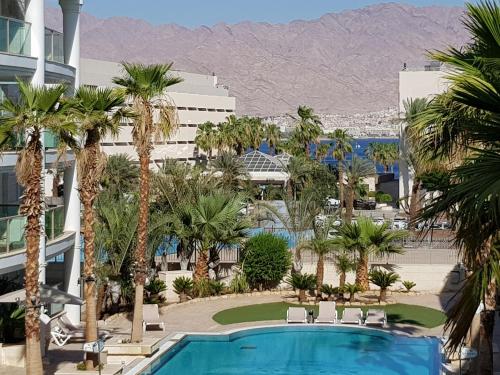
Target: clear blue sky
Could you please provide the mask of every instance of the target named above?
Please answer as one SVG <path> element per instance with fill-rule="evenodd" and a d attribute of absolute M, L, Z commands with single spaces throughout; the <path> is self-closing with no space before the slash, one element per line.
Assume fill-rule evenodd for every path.
<path fill-rule="evenodd" d="M 312 19 L 317 18 L 326 13 L 362 7 L 371 4 L 380 3 L 384 1 L 364 0 L 84 0 L 84 11 L 101 18 L 116 16 L 125 16 L 143 19 L 155 24 L 174 23 L 189 27 L 204 25 L 210 26 L 219 22 L 232 23 L 248 20 L 275 23 L 282 23 L 297 19 Z M 408 0 L 403 2 L 420 6 L 437 5 L 455 5 L 462 6 L 465 1 L 457 0 Z M 58 0 L 47 0 L 48 4 L 55 5 Z"/>

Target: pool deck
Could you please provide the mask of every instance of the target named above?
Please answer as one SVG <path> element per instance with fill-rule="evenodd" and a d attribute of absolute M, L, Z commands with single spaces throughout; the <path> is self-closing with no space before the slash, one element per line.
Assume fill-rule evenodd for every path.
<path fill-rule="evenodd" d="M 165 323 L 165 332 L 159 331 L 148 331 L 144 334 L 148 337 L 161 339 L 179 332 L 220 332 L 247 327 L 277 324 L 285 322 L 281 320 L 277 321 L 250 322 L 227 325 L 221 325 L 212 320 L 212 316 L 217 312 L 229 308 L 262 303 L 279 302 L 283 300 L 281 295 L 258 295 L 254 296 L 239 296 L 226 299 L 208 300 L 195 303 L 179 304 L 174 308 L 160 309 L 161 318 Z M 51 344 L 44 368 L 46 374 L 54 374 L 57 370 L 70 363 L 76 363 L 82 360 L 82 343 L 71 343 L 61 347 Z M 441 310 L 447 301 L 446 296 L 430 294 L 412 296 L 398 295 L 395 302 L 425 306 Z M 131 322 L 131 317 L 121 314 L 108 319 L 100 328 L 111 331 L 114 341 L 120 338 L 128 338 L 130 334 Z M 395 332 L 399 332 L 417 336 L 442 336 L 443 326 L 430 329 L 408 325 L 398 324 L 391 324 L 387 329 Z M 24 368 L 0 366 L 0 374 L 18 375 L 25 374 Z M 131 358 L 123 358 L 125 363 L 129 367 L 138 361 Z M 496 335 L 500 343 L 500 324 L 496 324 Z M 111 363 L 120 363 L 122 358 L 111 358 Z M 499 362 L 496 366 L 500 366 Z"/>

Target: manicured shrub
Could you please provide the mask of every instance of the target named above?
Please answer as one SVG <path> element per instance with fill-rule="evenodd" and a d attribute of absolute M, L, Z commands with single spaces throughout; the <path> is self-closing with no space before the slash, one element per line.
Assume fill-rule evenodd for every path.
<path fill-rule="evenodd" d="M 380 270 L 374 270 L 370 272 L 369 278 L 371 282 L 376 285 L 380 287 L 379 301 L 386 301 L 387 289 L 389 287 L 399 280 L 399 275 L 393 272 L 388 272 Z"/>
<path fill-rule="evenodd" d="M 377 203 L 388 203 L 392 202 L 392 196 L 389 194 L 384 193 L 380 191 L 378 191 L 375 195 L 375 199 Z"/>
<path fill-rule="evenodd" d="M 193 287 L 193 282 L 190 278 L 183 276 L 174 279 L 173 284 L 174 291 L 179 295 L 180 302 L 184 302 L 187 301 L 188 295 L 190 295 L 192 291 Z"/>
<path fill-rule="evenodd" d="M 416 286 L 416 283 L 412 281 L 403 281 L 402 283 L 406 290 L 406 292 L 410 292 L 409 291 Z"/>
<path fill-rule="evenodd" d="M 300 291 L 298 296 L 299 302 L 304 302 L 307 300 L 306 295 L 306 291 L 311 291 L 315 289 L 316 285 L 316 276 L 314 275 L 305 273 L 305 274 L 294 273 L 287 278 L 286 282 L 294 288 L 294 289 Z"/>
<path fill-rule="evenodd" d="M 167 289 L 166 284 L 162 280 L 158 279 L 154 279 L 149 282 L 149 284 L 145 285 L 145 302 L 151 304 L 163 303 L 165 299 L 161 293 Z"/>
<path fill-rule="evenodd" d="M 251 288 L 269 289 L 279 284 L 291 266 L 291 254 L 288 250 L 288 244 L 286 240 L 282 238 L 269 233 L 263 233 L 255 236 L 248 240 L 242 251 L 242 269 Z"/>

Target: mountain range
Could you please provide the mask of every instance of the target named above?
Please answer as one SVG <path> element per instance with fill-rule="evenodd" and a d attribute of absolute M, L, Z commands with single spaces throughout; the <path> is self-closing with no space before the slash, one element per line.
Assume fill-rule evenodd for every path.
<path fill-rule="evenodd" d="M 162 62 L 174 62 L 174 69 L 207 74 L 216 73 L 219 77 L 219 81 L 230 87 L 230 93 L 237 98 L 237 113 L 253 115 L 273 115 L 293 112 L 299 104 L 313 107 L 317 113 L 363 113 L 398 106 L 398 74 L 405 62 L 410 69 L 421 69 L 428 58 L 425 51 L 444 48 L 448 45 L 460 46 L 467 41 L 467 33 L 461 22 L 464 8 L 439 6 L 417 7 L 395 3 L 385 3 L 337 13 L 330 13 L 313 20 L 298 20 L 283 24 L 273 24 L 258 22 L 243 22 L 235 24 L 220 23 L 209 27 L 186 28 L 175 24 L 153 25 L 143 20 L 124 17 L 99 18 L 83 12 L 81 18 L 81 56 L 111 61 Z M 47 8 L 46 21 L 49 28 L 62 29 L 62 16 L 59 9 Z"/>

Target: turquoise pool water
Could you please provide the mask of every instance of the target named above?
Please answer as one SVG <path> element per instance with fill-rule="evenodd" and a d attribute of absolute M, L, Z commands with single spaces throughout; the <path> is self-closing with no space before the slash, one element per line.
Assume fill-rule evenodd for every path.
<path fill-rule="evenodd" d="M 167 352 L 154 361 L 142 375 L 165 375 L 169 374 L 198 375 L 227 375 L 231 374 L 244 375 L 272 374 L 277 375 L 333 374 L 352 375 L 358 374 L 383 375 L 401 374 L 406 375 L 439 375 L 439 345 L 437 340 L 432 338 L 412 338 L 394 335 L 383 331 L 346 327 L 288 326 L 247 330 L 228 335 L 188 336 Z"/>

